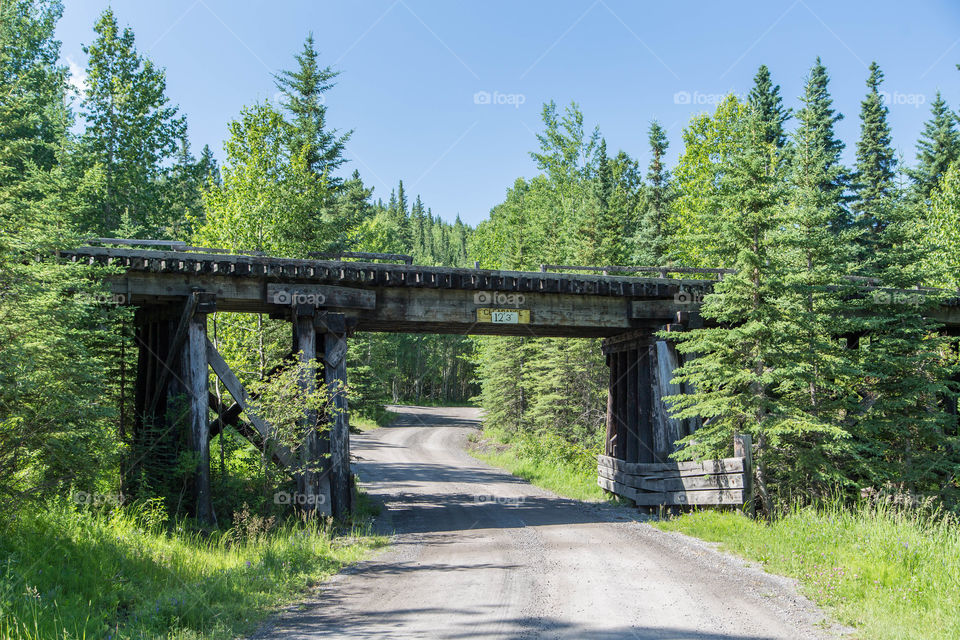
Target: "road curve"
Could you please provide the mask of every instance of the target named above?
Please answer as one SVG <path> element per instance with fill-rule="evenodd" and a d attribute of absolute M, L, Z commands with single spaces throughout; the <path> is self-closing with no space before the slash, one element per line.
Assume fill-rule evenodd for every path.
<path fill-rule="evenodd" d="M 535 638 L 703 640 L 735 640 L 835 638 L 822 624 L 823 615 L 796 593 L 790 581 L 769 575 L 684 536 L 663 533 L 639 521 L 636 510 L 565 500 L 469 457 L 463 449 L 468 433 L 479 426 L 476 409 L 399 407 L 400 418 L 390 427 L 354 437 L 355 469 L 369 493 L 386 505 L 379 524 L 395 535 L 390 549 L 332 578 L 311 600 L 286 610 L 257 633 L 259 639 L 370 638 L 495 638 Z"/>

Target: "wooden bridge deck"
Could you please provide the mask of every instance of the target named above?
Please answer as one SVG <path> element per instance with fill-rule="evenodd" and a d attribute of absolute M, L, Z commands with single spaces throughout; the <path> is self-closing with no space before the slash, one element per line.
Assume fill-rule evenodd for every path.
<path fill-rule="evenodd" d="M 632 330 L 649 330 L 677 320 L 677 314 L 696 310 L 695 302 L 711 289 L 713 280 L 636 277 L 509 271 L 282 258 L 133 249 L 86 247 L 60 253 L 71 261 L 121 268 L 121 272 L 107 278 L 114 294 L 124 304 L 147 305 L 174 302 L 199 289 L 215 295 L 217 310 L 264 313 L 288 318 L 291 305 L 304 303 L 344 313 L 352 330 L 439 333 L 589 337 L 606 337 Z M 491 309 L 523 311 L 514 323 L 489 322 Z"/>

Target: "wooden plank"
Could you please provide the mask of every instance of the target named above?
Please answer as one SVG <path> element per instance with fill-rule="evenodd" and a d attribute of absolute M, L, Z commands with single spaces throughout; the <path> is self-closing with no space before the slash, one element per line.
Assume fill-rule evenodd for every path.
<path fill-rule="evenodd" d="M 732 490 L 687 491 L 679 492 L 649 493 L 642 492 L 607 478 L 598 477 L 598 485 L 606 490 L 633 501 L 639 506 L 723 505 L 738 505 L 743 503 L 743 491 L 738 489 Z"/>
<path fill-rule="evenodd" d="M 189 414 L 188 437 L 191 449 L 197 457 L 197 464 L 194 474 L 195 516 L 201 522 L 215 527 L 216 519 L 211 500 L 209 457 L 209 431 L 207 427 L 207 419 L 209 410 L 208 397 L 208 368 L 206 348 L 206 314 L 198 314 L 189 318 L 189 324 L 181 358 L 184 384 L 189 398 Z"/>
<path fill-rule="evenodd" d="M 330 488 L 333 516 L 342 517 L 352 512 L 351 474 L 349 457 L 350 447 L 348 402 L 347 391 L 346 338 L 331 331 L 324 334 L 325 351 L 324 360 L 324 376 L 331 399 L 331 414 L 329 427 L 330 457 Z"/>
<path fill-rule="evenodd" d="M 152 392 L 150 401 L 147 407 L 147 414 L 153 416 L 161 395 L 165 390 L 171 375 L 173 374 L 173 369 L 181 355 L 182 348 L 187 338 L 190 323 L 196 312 L 199 302 L 199 293 L 191 292 L 188 296 L 173 338 L 170 344 L 166 361 L 161 363 L 159 375 Z"/>
<path fill-rule="evenodd" d="M 659 340 L 654 343 L 651 353 L 654 379 L 652 387 L 653 393 L 653 413 L 656 426 L 654 447 L 659 460 L 664 461 L 677 449 L 675 443 L 687 434 L 685 421 L 672 418 L 665 397 L 682 393 L 682 387 L 671 382 L 675 371 L 679 366 L 679 356 L 674 346 L 669 341 Z"/>
<path fill-rule="evenodd" d="M 325 307 L 363 309 L 376 309 L 376 292 L 371 290 L 325 285 L 317 285 L 293 283 L 289 284 L 267 283 L 266 303 L 270 304 L 289 307 L 298 304 L 307 304 L 317 307 Z"/>
<path fill-rule="evenodd" d="M 606 354 L 606 361 L 608 369 L 608 388 L 606 410 L 604 453 L 606 458 L 613 454 L 616 433 L 614 429 L 614 394 L 615 370 L 613 365 L 614 359 L 613 354 Z"/>
<path fill-rule="evenodd" d="M 652 407 L 652 372 L 651 368 L 649 336 L 647 336 L 637 345 L 638 365 L 637 387 L 638 407 L 638 442 L 637 463 L 651 463 L 655 462 L 654 433 L 654 427 Z"/>
<path fill-rule="evenodd" d="M 636 349 L 626 351 L 627 368 L 626 377 L 626 409 L 627 413 L 626 421 L 627 440 L 625 461 L 630 462 L 640 462 L 640 439 L 639 435 L 640 417 L 640 408 L 638 404 L 638 353 Z"/>
<path fill-rule="evenodd" d="M 321 432 L 317 411 L 309 410 L 304 412 L 301 423 L 303 430 L 303 445 L 300 449 L 300 470 L 296 475 L 298 490 L 301 497 L 297 504 L 306 512 L 330 515 L 331 505 L 328 450 L 329 444 L 326 433 Z M 315 361 L 317 355 L 316 342 L 317 334 L 314 328 L 314 309 L 298 304 L 295 308 L 293 327 L 294 343 L 293 348 L 303 365 Z M 317 382 L 316 371 L 303 376 L 299 382 L 303 390 L 309 393 L 315 391 Z"/>
<path fill-rule="evenodd" d="M 707 474 L 742 472 L 744 468 L 742 458 L 730 458 L 718 460 L 707 460 L 696 462 L 632 463 L 628 463 L 606 455 L 600 455 L 598 459 L 598 465 L 606 467 L 632 475 L 654 475 L 667 476 Z"/>
<path fill-rule="evenodd" d="M 676 477 L 646 477 L 624 474 L 605 467 L 598 467 L 598 475 L 615 481 L 638 490 L 652 492 L 705 490 L 712 489 L 739 489 L 744 488 L 744 477 L 742 473 L 695 475 Z"/>
<path fill-rule="evenodd" d="M 207 358 L 210 366 L 222 382 L 236 402 L 241 406 L 248 419 L 266 443 L 272 441 L 272 430 L 269 424 L 260 418 L 250 407 L 250 396 L 212 343 L 207 339 L 206 344 Z M 285 467 L 292 470 L 298 467 L 293 453 L 286 448 L 274 442 L 270 445 L 274 453 Z"/>
<path fill-rule="evenodd" d="M 750 434 L 739 434 L 734 436 L 734 451 L 735 455 L 743 459 L 744 470 L 743 475 L 744 479 L 745 509 L 751 516 L 754 512 L 754 498 L 752 455 L 752 440 Z"/>
<path fill-rule="evenodd" d="M 614 458 L 625 460 L 627 456 L 629 439 L 627 420 L 627 384 L 628 380 L 627 371 L 627 352 L 614 353 L 617 370 L 617 378 L 615 386 L 615 421 L 617 437 L 614 452 Z"/>

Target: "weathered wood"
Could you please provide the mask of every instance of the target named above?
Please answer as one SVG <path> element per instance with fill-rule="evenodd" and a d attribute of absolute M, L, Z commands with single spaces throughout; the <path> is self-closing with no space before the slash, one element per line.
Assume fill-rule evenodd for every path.
<path fill-rule="evenodd" d="M 306 410 L 301 423 L 303 431 L 303 443 L 300 449 L 300 470 L 296 475 L 299 495 L 298 503 L 306 512 L 327 514 L 331 513 L 330 494 L 329 461 L 327 454 L 329 445 L 325 433 L 321 433 L 317 412 L 312 410 Z M 317 358 L 316 339 L 317 335 L 314 326 L 314 309 L 308 305 L 296 305 L 293 325 L 295 341 L 293 347 L 303 365 L 313 363 Z M 307 371 L 299 382 L 304 391 L 311 393 L 316 389 L 316 371 Z"/>
<path fill-rule="evenodd" d="M 654 443 L 651 387 L 652 373 L 651 369 L 649 336 L 637 343 L 638 366 L 636 383 L 637 389 L 638 439 L 638 447 L 636 461 L 640 463 L 652 463 L 656 460 Z"/>
<path fill-rule="evenodd" d="M 687 435 L 685 421 L 670 417 L 670 410 L 665 398 L 669 396 L 682 394 L 681 386 L 672 382 L 675 370 L 679 368 L 679 357 L 672 343 L 662 340 L 657 340 L 651 350 L 651 358 L 653 365 L 653 382 L 652 386 L 653 398 L 654 445 L 657 460 L 666 461 L 669 455 L 676 450 L 676 442 Z"/>
<path fill-rule="evenodd" d="M 149 416 L 154 414 L 161 395 L 166 392 L 168 383 L 178 360 L 181 356 L 183 346 L 188 336 L 188 329 L 199 304 L 199 293 L 191 292 L 187 297 L 179 322 L 170 345 L 166 362 L 163 362 L 153 389 L 151 398 L 145 410 Z"/>
<path fill-rule="evenodd" d="M 333 259 L 338 260 L 345 257 L 350 258 L 374 260 L 387 260 L 402 261 L 408 265 L 413 265 L 413 257 L 405 254 L 380 253 L 358 252 L 310 252 L 308 256 L 324 259 Z"/>
<path fill-rule="evenodd" d="M 627 430 L 627 385 L 628 381 L 627 370 L 627 355 L 625 351 L 615 354 L 617 366 L 617 377 L 615 389 L 615 409 L 616 431 L 617 435 L 615 451 L 615 457 L 619 459 L 626 459 L 629 442 L 629 434 Z"/>
<path fill-rule="evenodd" d="M 722 490 L 688 491 L 680 491 L 656 493 L 640 491 L 604 477 L 598 477 L 598 485 L 608 491 L 620 496 L 634 501 L 637 506 L 718 505 L 738 505 L 743 503 L 743 490 L 738 489 Z"/>
<path fill-rule="evenodd" d="M 652 492 L 681 491 L 717 489 L 744 489 L 744 473 L 694 475 L 671 477 L 637 476 L 615 471 L 606 467 L 598 467 L 598 475 L 612 480 L 638 490 Z"/>
<path fill-rule="evenodd" d="M 752 515 L 754 512 L 754 497 L 753 476 L 752 453 L 752 440 L 750 434 L 739 434 L 734 436 L 734 454 L 743 460 L 743 483 L 745 499 L 744 506 L 745 511 Z"/>
<path fill-rule="evenodd" d="M 351 474 L 349 456 L 350 445 L 348 403 L 346 390 L 347 378 L 346 356 L 347 352 L 346 340 L 344 336 L 333 332 L 328 332 L 324 334 L 324 375 L 330 397 L 331 413 L 329 417 L 330 470 L 332 506 L 333 514 L 341 518 L 352 511 Z"/>
<path fill-rule="evenodd" d="M 606 361 L 608 369 L 608 377 L 605 431 L 604 452 L 605 456 L 613 456 L 615 440 L 616 437 L 614 415 L 614 391 L 616 376 L 613 354 L 606 354 Z"/>
<path fill-rule="evenodd" d="M 189 406 L 188 437 L 191 449 L 196 456 L 196 467 L 193 480 L 195 497 L 195 516 L 200 522 L 210 525 L 216 525 L 216 519 L 211 500 L 209 457 L 209 434 L 207 419 L 209 410 L 208 399 L 208 368 L 206 344 L 206 314 L 196 314 L 189 319 L 186 339 L 182 349 L 181 359 L 184 385 L 187 391 Z"/>
<path fill-rule="evenodd" d="M 267 286 L 266 303 L 289 307 L 295 304 L 305 303 L 317 307 L 351 308 L 358 309 L 376 309 L 376 292 L 371 290 L 323 285 L 269 283 Z"/>
<path fill-rule="evenodd" d="M 638 430 L 640 423 L 640 409 L 638 403 L 638 356 L 636 348 L 625 352 L 626 362 L 626 423 L 627 439 L 625 460 L 630 463 L 639 461 L 640 438 Z"/>
<path fill-rule="evenodd" d="M 666 477 L 666 474 L 681 475 L 709 474 L 743 472 L 744 468 L 742 458 L 729 458 L 718 460 L 706 460 L 698 462 L 631 463 L 629 463 L 609 456 L 603 455 L 598 457 L 598 466 L 602 466 L 632 475 L 646 476 L 651 475 L 660 475 Z"/>
<path fill-rule="evenodd" d="M 210 366 L 236 402 L 241 406 L 247 418 L 265 442 L 272 442 L 271 449 L 286 468 L 294 469 L 298 467 L 295 456 L 286 448 L 273 441 L 271 426 L 260 418 L 250 406 L 250 396 L 237 377 L 229 368 L 225 361 L 214 345 L 207 339 L 206 344 L 207 358 Z"/>

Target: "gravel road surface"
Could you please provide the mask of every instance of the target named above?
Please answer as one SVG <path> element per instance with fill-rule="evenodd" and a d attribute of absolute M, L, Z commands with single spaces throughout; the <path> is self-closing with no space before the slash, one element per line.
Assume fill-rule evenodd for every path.
<path fill-rule="evenodd" d="M 823 614 L 797 593 L 792 581 L 767 574 L 704 543 L 653 529 L 633 509 L 565 500 L 478 461 L 464 452 L 467 435 L 479 426 L 477 410 L 465 408 L 394 407 L 401 417 L 393 426 L 351 437 L 356 471 L 369 493 L 386 506 L 377 526 L 394 535 L 392 547 L 372 559 L 350 568 L 324 584 L 310 600 L 284 611 L 257 634 L 260 639 L 371 638 L 505 639 L 509 638 L 725 640 L 835 638 L 841 632 L 823 623 Z"/>

